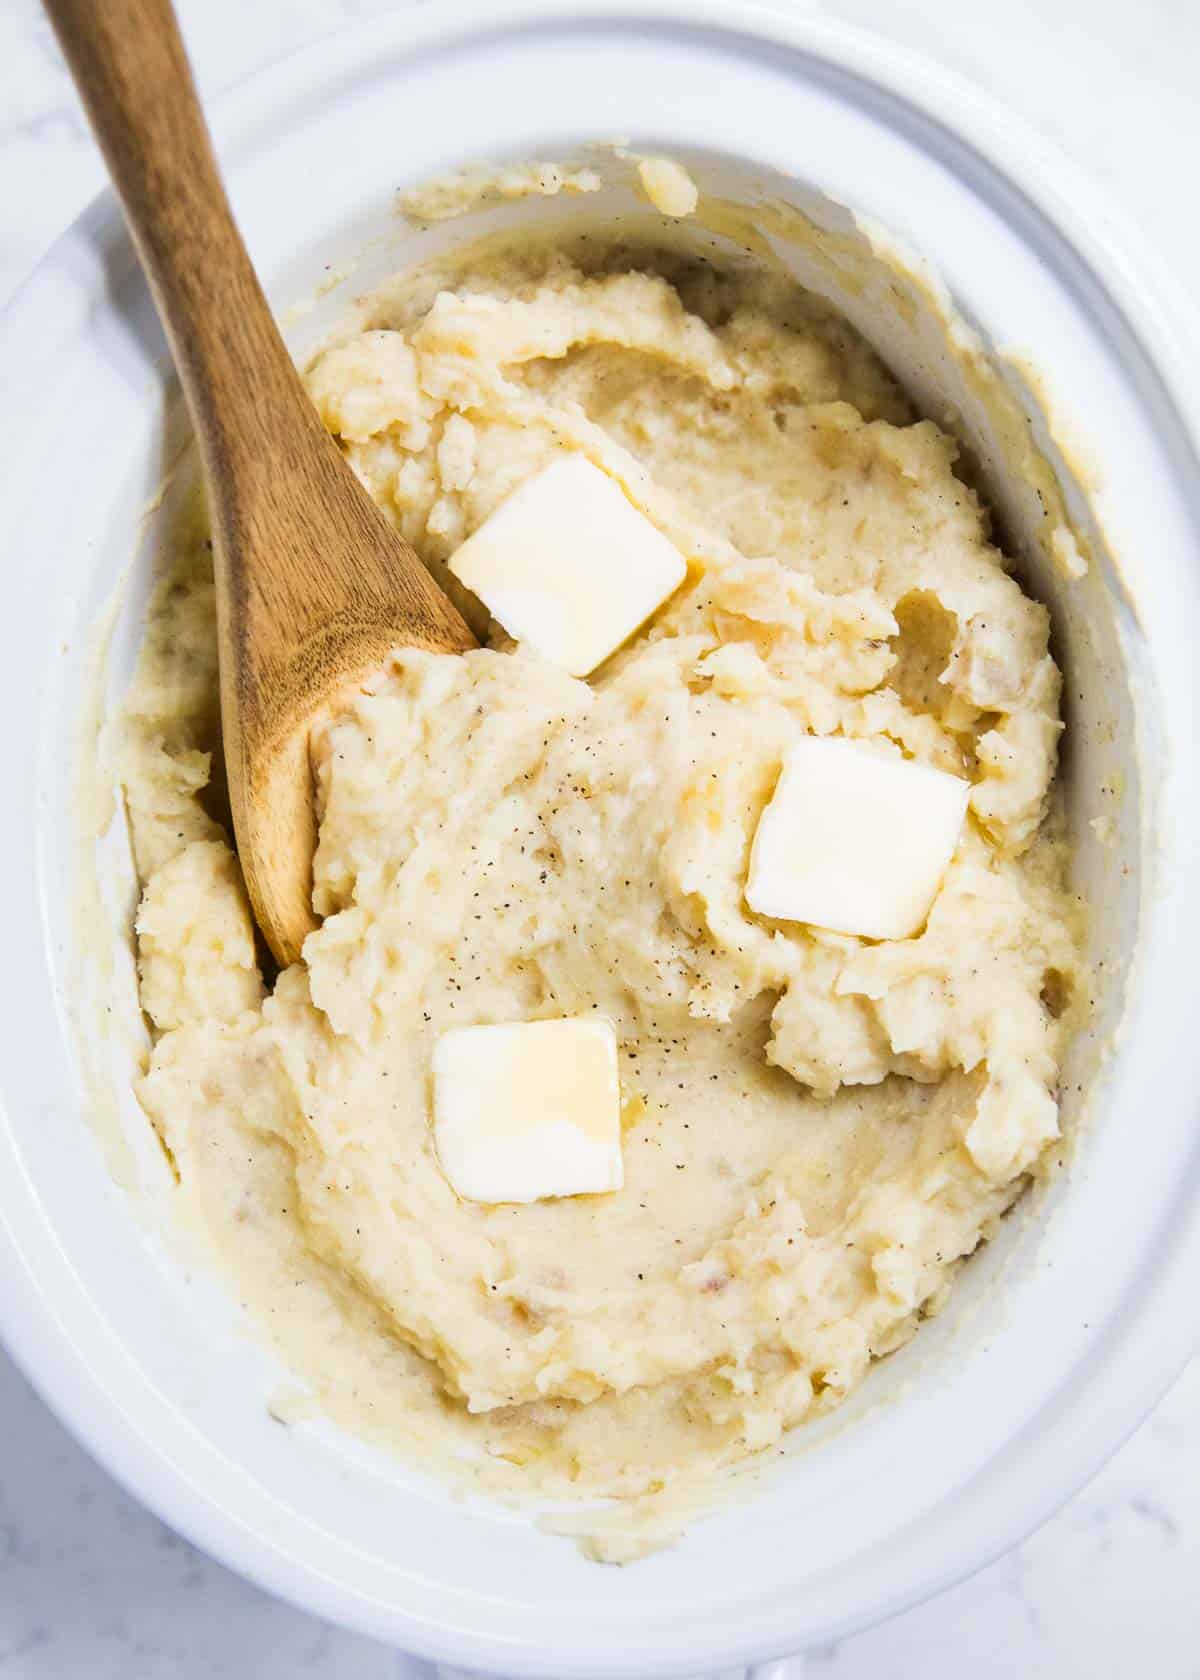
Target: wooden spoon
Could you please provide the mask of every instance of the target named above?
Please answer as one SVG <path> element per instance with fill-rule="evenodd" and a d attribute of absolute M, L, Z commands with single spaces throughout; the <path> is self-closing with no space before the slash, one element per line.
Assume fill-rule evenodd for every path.
<path fill-rule="evenodd" d="M 294 962 L 315 922 L 311 901 L 315 822 L 308 744 L 312 723 L 380 668 L 397 645 L 458 653 L 476 644 L 464 620 L 362 489 L 311 405 L 273 320 L 230 210 L 169 0 L 44 0 L 106 160 L 170 342 L 197 435 L 213 522 L 223 740 L 233 819 L 243 875 L 259 926 L 280 965 Z M 303 181 L 296 181 L 297 214 L 303 214 Z"/>

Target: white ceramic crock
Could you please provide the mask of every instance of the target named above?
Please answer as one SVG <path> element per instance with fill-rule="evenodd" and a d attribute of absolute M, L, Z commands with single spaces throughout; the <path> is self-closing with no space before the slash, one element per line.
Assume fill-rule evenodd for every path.
<path fill-rule="evenodd" d="M 264 1407 L 281 1374 L 243 1334 L 221 1289 L 180 1266 L 147 1212 L 113 1181 L 82 1110 L 66 996 L 85 962 L 70 921 L 74 752 L 90 628 L 135 549 L 139 513 L 161 477 L 164 449 L 162 344 L 112 200 L 101 199 L 55 249 L 3 319 L 0 522 L 7 600 L 0 674 L 6 717 L 5 1051 L 0 1068 L 0 1330 L 49 1402 L 115 1475 L 186 1536 L 284 1598 L 430 1658 L 512 1675 L 655 1676 L 755 1662 L 844 1635 L 945 1586 L 1013 1544 L 1080 1484 L 1136 1423 L 1190 1351 L 1200 1254 L 1199 1043 L 1191 983 L 1200 925 L 1194 854 L 1200 607 L 1200 363 L 1183 306 L 1126 229 L 1061 162 L 959 82 L 839 24 L 700 0 L 576 3 L 474 10 L 446 4 L 382 18 L 289 59 L 227 100 L 215 124 L 237 211 L 277 306 L 308 296 L 336 264 L 374 239 L 356 276 L 299 325 L 309 343 L 358 284 L 422 250 L 393 214 L 393 191 L 467 159 L 563 156 L 586 141 L 616 136 L 685 159 L 709 193 L 790 198 L 827 224 L 849 228 L 848 204 L 925 254 L 986 342 L 1029 356 L 1056 395 L 1054 426 L 1034 412 L 1035 435 L 1063 470 L 1071 506 L 1096 548 L 1090 581 L 1070 588 L 1031 557 L 1033 584 L 1053 602 L 1070 695 L 1072 808 L 1101 961 L 1098 1031 L 1077 1057 L 1064 1108 L 1080 1139 L 1070 1171 L 1024 1207 L 962 1279 L 955 1307 L 873 1375 L 861 1399 L 794 1446 L 749 1497 L 696 1524 L 680 1545 L 627 1570 L 602 1569 L 513 1513 L 466 1504 L 314 1423 L 284 1430 Z M 935 409 L 948 392 L 988 461 L 987 426 L 918 315 L 910 332 L 866 291 L 842 298 Z M 127 673 L 148 563 L 144 542 L 112 647 L 115 684 Z M 1030 525 L 1029 496 L 1012 483 L 1000 493 L 1017 536 Z M 80 1026 L 95 1041 L 106 1001 L 94 990 Z M 136 1176 L 139 1115 L 124 1102 Z M 128 881 L 115 854 L 108 864 L 118 900 Z M 1089 822 L 1112 817 L 1109 846 Z M 1092 486 L 1071 477 L 1086 458 Z"/>

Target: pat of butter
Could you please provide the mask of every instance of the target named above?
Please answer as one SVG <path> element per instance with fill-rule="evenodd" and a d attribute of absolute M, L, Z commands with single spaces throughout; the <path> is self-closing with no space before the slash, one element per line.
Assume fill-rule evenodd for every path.
<path fill-rule="evenodd" d="M 767 916 L 874 939 L 897 939 L 911 937 L 922 929 L 960 836 L 970 790 L 969 782 L 931 767 L 883 755 L 863 743 L 838 737 L 804 737 L 789 750 L 777 788 L 760 820 L 752 847 L 746 898 L 752 909 Z"/>
<path fill-rule="evenodd" d="M 570 1018 L 549 1021 L 479 1026 L 451 1030 L 439 1038 L 432 1057 L 435 1139 L 442 1170 L 455 1191 L 466 1199 L 489 1203 L 518 1202 L 616 1190 L 623 1186 L 617 1046 L 612 1025 L 600 1019 Z"/>
<path fill-rule="evenodd" d="M 480 599 L 509 634 L 576 677 L 587 676 L 646 621 L 686 577 L 686 561 L 673 544 L 631 504 L 617 484 L 580 454 L 558 460 L 519 487 L 460 547 L 449 562 L 450 571 Z"/>
<path fill-rule="evenodd" d="M 638 172 L 643 189 L 652 203 L 662 214 L 676 218 L 686 217 L 696 210 L 699 197 L 697 187 L 689 174 L 682 166 L 668 158 L 652 157 L 639 161 Z"/>

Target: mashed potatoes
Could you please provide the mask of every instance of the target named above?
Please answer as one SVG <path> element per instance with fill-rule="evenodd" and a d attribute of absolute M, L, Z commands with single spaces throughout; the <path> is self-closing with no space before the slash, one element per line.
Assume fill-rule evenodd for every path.
<path fill-rule="evenodd" d="M 915 415 L 883 367 L 845 322 L 779 278 L 582 240 L 570 249 L 524 249 L 400 283 L 378 305 L 374 328 L 327 351 L 308 375 L 313 399 L 370 492 L 491 641 L 463 658 L 399 652 L 376 686 L 314 741 L 320 820 L 314 896 L 323 921 L 298 964 L 264 986 L 211 759 L 218 745 L 211 566 L 202 527 L 185 537 L 156 598 L 126 726 L 125 781 L 143 897 L 137 920 L 142 998 L 156 1041 L 140 1095 L 176 1165 L 183 1191 L 258 1322 L 341 1420 L 408 1453 L 459 1461 L 500 1492 L 636 1497 L 671 1489 L 761 1447 L 848 1394 L 873 1360 L 908 1339 L 1057 1137 L 1056 1081 L 1077 965 L 1076 917 L 1048 804 L 1061 724 L 1046 612 L 1010 576 L 977 497 L 955 473 L 955 444 Z M 923 933 L 877 944 L 753 915 L 743 899 L 749 845 L 788 744 L 805 732 L 855 737 L 970 779 L 970 819 Z M 501 1207 L 459 1201 L 440 1172 L 430 1129 L 430 1049 L 447 1027 L 592 1013 L 611 1019 L 620 1037 L 625 1187 L 615 1194 Z M 585 683 L 513 646 L 445 570 L 452 552 L 515 487 L 564 451 L 580 451 L 607 472 L 689 559 L 689 579 L 646 629 Z"/>

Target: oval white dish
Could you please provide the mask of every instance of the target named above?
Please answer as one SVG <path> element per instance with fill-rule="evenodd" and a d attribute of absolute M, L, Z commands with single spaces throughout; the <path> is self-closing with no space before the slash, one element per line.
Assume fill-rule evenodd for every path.
<path fill-rule="evenodd" d="M 298 55 L 241 90 L 216 126 L 238 213 L 276 304 L 288 305 L 374 236 L 354 285 L 406 259 L 392 192 L 466 159 L 549 156 L 605 135 L 684 158 L 708 193 L 852 205 L 926 255 L 981 331 L 1045 369 L 1102 481 L 1078 513 L 1099 518 L 1125 582 L 1098 552 L 1091 583 L 1112 606 L 1102 623 L 1048 574 L 1038 586 L 1058 598 L 1061 641 L 1079 678 L 1072 774 L 1077 831 L 1086 836 L 1110 762 L 1128 781 L 1112 848 L 1088 841 L 1082 866 L 1098 901 L 1097 942 L 1120 968 L 1137 947 L 1139 961 L 1104 1078 L 1071 1171 L 1021 1213 L 961 1281 L 961 1303 L 876 1373 L 861 1401 L 803 1440 L 756 1494 L 696 1526 L 680 1546 L 627 1571 L 600 1570 L 511 1512 L 461 1505 L 416 1474 L 312 1430 L 281 1430 L 265 1410 L 280 1373 L 247 1341 L 219 1288 L 189 1275 L 132 1212 L 83 1123 L 65 1006 L 78 956 L 69 909 L 76 731 L 89 630 L 129 557 L 140 508 L 162 477 L 162 346 L 112 202 L 101 199 L 52 253 L 0 324 L 9 400 L 0 424 L 8 469 L 0 502 L 12 601 L 2 678 L 11 718 L 10 810 L 3 846 L 14 881 L 7 948 L 15 1031 L 0 1076 L 0 1331 L 53 1406 L 115 1473 L 181 1531 L 264 1585 L 314 1610 L 420 1653 L 508 1674 L 647 1676 L 729 1666 L 843 1635 L 951 1582 L 1016 1540 L 1072 1491 L 1129 1430 L 1190 1351 L 1190 1286 L 1200 1254 L 1200 1143 L 1193 1120 L 1198 1062 L 1187 981 L 1200 918 L 1188 838 L 1197 813 L 1195 629 L 1200 621 L 1197 356 L 1184 308 L 1067 168 L 956 82 L 838 25 L 726 5 L 537 5 L 503 11 L 446 6 L 382 20 Z M 114 639 L 114 682 L 128 670 L 143 563 Z M 913 359 L 908 375 L 937 389 L 954 371 Z M 311 342 L 340 303 L 333 294 L 297 334 Z M 906 346 L 879 320 L 872 335 L 902 367 Z M 1115 1026 L 1125 993 L 1112 986 L 1103 1028 Z"/>

